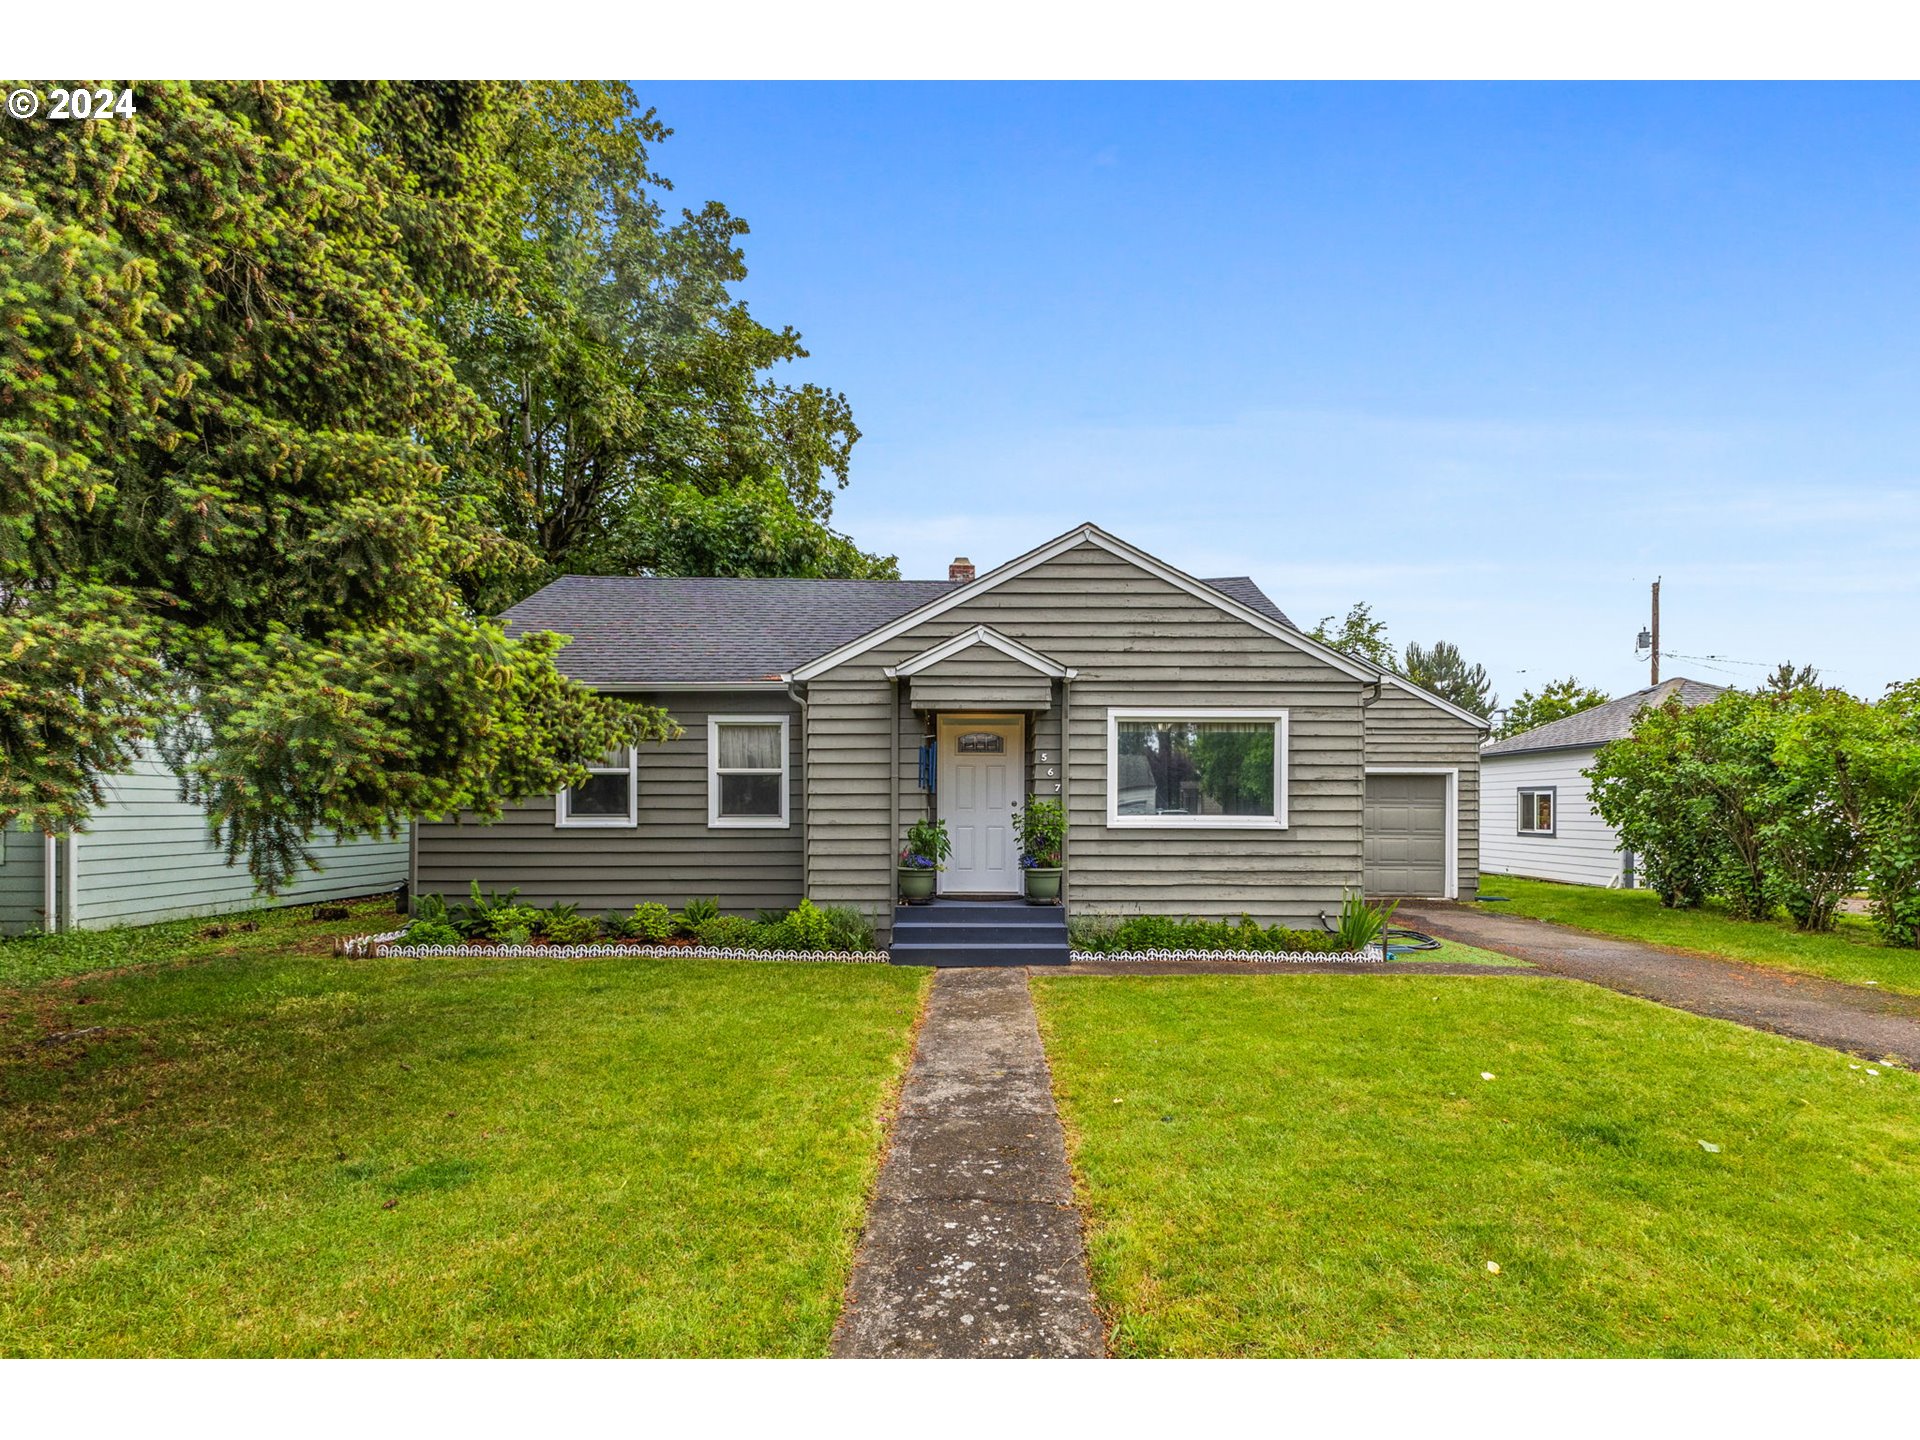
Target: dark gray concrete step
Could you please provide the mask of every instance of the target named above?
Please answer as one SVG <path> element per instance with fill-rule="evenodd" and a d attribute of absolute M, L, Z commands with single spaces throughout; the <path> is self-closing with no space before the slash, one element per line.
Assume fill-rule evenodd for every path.
<path fill-rule="evenodd" d="M 1018 944 L 918 943 L 902 939 L 897 935 L 888 949 L 892 963 L 906 965 L 924 965 L 940 967 L 973 966 L 1067 965 L 1069 961 L 1068 947 L 1063 943 Z"/>
<path fill-rule="evenodd" d="M 941 922 L 909 926 L 897 923 L 894 932 L 895 941 L 917 943 L 1008 944 L 1065 944 L 1066 940 L 1064 925 L 1011 923 L 987 924 L 961 924 Z"/>

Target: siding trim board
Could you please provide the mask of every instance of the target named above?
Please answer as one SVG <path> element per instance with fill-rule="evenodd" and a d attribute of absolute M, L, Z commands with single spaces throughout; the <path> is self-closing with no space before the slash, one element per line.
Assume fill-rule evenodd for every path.
<path fill-rule="evenodd" d="M 1364 775 L 1412 775 L 1443 776 L 1446 781 L 1445 793 L 1446 803 L 1445 838 L 1446 848 L 1445 869 L 1446 883 L 1442 899 L 1458 900 L 1460 892 L 1460 768 L 1456 766 L 1417 766 L 1367 765 L 1363 767 Z"/>

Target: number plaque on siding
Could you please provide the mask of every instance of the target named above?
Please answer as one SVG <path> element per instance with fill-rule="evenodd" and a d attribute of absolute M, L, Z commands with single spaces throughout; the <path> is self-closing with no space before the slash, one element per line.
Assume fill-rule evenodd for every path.
<path fill-rule="evenodd" d="M 1005 752 L 1005 736 L 990 732 L 972 732 L 962 734 L 957 738 L 956 747 L 958 753 L 1000 754 Z"/>

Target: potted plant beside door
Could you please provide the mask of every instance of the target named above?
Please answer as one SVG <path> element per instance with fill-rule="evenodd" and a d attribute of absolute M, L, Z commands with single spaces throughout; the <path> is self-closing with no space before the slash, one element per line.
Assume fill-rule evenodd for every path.
<path fill-rule="evenodd" d="M 908 830 L 905 844 L 899 853 L 898 874 L 899 893 L 903 902 L 926 905 L 933 897 L 937 875 L 951 852 L 951 844 L 942 819 L 922 819 L 914 823 Z"/>
<path fill-rule="evenodd" d="M 1056 800 L 1030 799 L 1024 809 L 1015 808 L 1012 824 L 1023 846 L 1020 862 L 1025 882 L 1025 894 L 1029 903 L 1057 903 L 1061 894 L 1062 862 L 1066 823 L 1063 807 Z"/>

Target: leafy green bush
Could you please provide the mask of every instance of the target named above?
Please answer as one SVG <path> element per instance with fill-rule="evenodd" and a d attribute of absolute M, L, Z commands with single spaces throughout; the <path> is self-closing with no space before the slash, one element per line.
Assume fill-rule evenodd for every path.
<path fill-rule="evenodd" d="M 493 938 L 494 916 L 497 912 L 512 908 L 519 892 L 516 887 L 505 892 L 482 892 L 478 879 L 471 881 L 470 902 L 452 907 L 447 913 L 447 919 L 463 936 Z"/>
<path fill-rule="evenodd" d="M 1279 925 L 1263 926 L 1244 914 L 1230 921 L 1150 915 L 1130 916 L 1078 915 L 1068 917 L 1069 938 L 1073 948 L 1092 953 L 1117 953 L 1152 949 L 1332 953 L 1346 950 L 1338 936 L 1324 932 L 1295 930 Z"/>
<path fill-rule="evenodd" d="M 485 917 L 485 937 L 506 944 L 524 944 L 535 934 L 539 932 L 546 919 L 545 913 L 535 906 L 512 904 L 489 909 Z"/>
<path fill-rule="evenodd" d="M 455 945 L 463 943 L 466 938 L 455 927 L 444 920 L 416 919 L 406 929 L 400 943 L 408 945 Z"/>
<path fill-rule="evenodd" d="M 652 943 L 664 942 L 674 934 L 674 919 L 670 910 L 663 904 L 652 902 L 644 902 L 635 906 L 632 915 L 633 932 L 636 938 Z"/>
<path fill-rule="evenodd" d="M 614 941 L 632 939 L 637 932 L 631 912 L 609 910 L 598 918 L 597 925 L 600 935 L 606 939 Z"/>
<path fill-rule="evenodd" d="M 855 908 L 846 906 L 832 906 L 821 909 L 820 913 L 826 921 L 828 934 L 827 949 L 837 952 L 859 953 L 873 951 L 877 946 L 874 928 L 868 917 Z"/>
<path fill-rule="evenodd" d="M 763 937 L 768 928 L 744 917 L 732 915 L 719 915 L 702 923 L 695 936 L 701 944 L 719 947 L 746 948 L 769 948 Z"/>
<path fill-rule="evenodd" d="M 700 898 L 688 899 L 682 911 L 675 919 L 675 933 L 684 936 L 697 937 L 701 925 L 717 917 L 720 913 L 718 897 Z"/>
<path fill-rule="evenodd" d="M 597 937 L 599 926 L 593 917 L 580 915 L 568 906 L 566 913 L 560 913 L 557 908 L 546 917 L 544 932 L 549 940 L 558 944 L 578 944 L 591 942 Z"/>
<path fill-rule="evenodd" d="M 830 949 L 833 927 L 825 914 L 813 905 L 810 899 L 803 899 L 799 905 L 772 927 L 772 948 L 802 951 L 824 951 Z"/>

